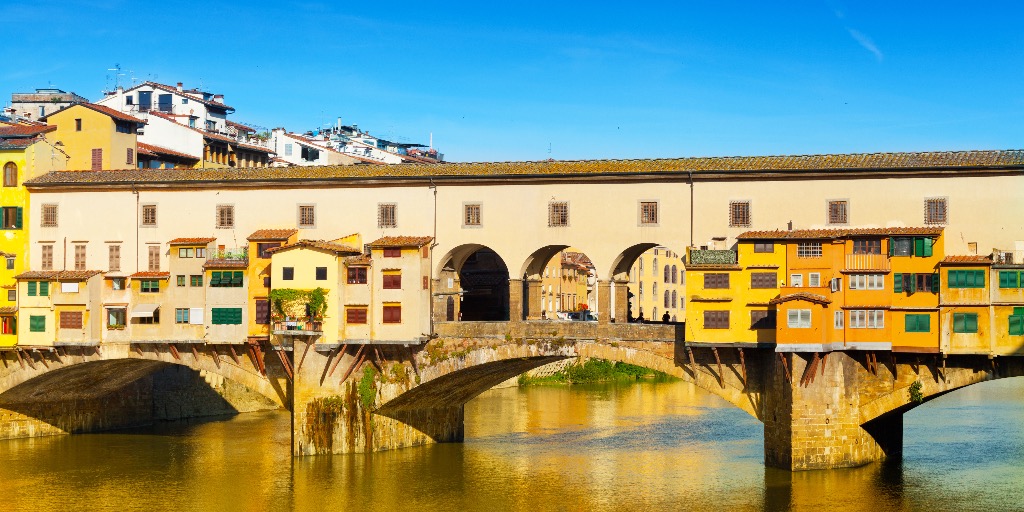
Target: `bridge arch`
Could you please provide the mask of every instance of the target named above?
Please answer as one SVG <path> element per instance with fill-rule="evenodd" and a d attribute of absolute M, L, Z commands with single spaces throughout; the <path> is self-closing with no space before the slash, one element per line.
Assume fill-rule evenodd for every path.
<path fill-rule="evenodd" d="M 671 244 L 648 242 L 633 245 L 625 249 L 614 260 L 610 271 L 616 286 L 625 285 L 626 291 L 617 295 L 628 303 L 622 307 L 616 306 L 617 310 L 623 313 L 628 321 L 636 321 L 642 317 L 643 322 L 665 322 L 676 323 L 685 321 L 685 270 L 684 266 L 685 252 L 677 252 Z"/>
<path fill-rule="evenodd" d="M 446 320 L 479 321 L 504 321 L 509 319 L 510 311 L 510 297 L 509 270 L 504 258 L 494 250 L 486 245 L 471 243 L 454 247 L 440 259 L 436 270 L 440 286 L 434 291 L 445 296 L 442 318 Z"/>

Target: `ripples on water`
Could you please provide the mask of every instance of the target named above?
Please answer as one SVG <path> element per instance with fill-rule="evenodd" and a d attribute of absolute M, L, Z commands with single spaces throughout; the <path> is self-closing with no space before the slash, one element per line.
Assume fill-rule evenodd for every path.
<path fill-rule="evenodd" d="M 649 383 L 492 390 L 466 406 L 466 443 L 429 446 L 374 454 L 290 459 L 290 417 L 285 413 L 253 413 L 215 421 L 166 423 L 142 430 L 0 442 L 0 510 L 328 510 L 566 510 L 928 510 L 1024 510 L 1024 378 L 972 386 L 926 404 L 906 416 L 904 461 L 845 470 L 792 473 L 763 468 L 762 425 L 745 413 L 686 383 Z"/>

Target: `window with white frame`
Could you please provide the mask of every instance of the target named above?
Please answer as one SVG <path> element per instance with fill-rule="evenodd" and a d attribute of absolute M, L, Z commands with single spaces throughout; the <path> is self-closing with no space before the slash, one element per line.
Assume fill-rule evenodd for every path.
<path fill-rule="evenodd" d="M 790 274 L 790 287 L 803 287 L 803 278 L 802 274 Z"/>
<path fill-rule="evenodd" d="M 884 310 L 849 310 L 849 328 L 857 328 L 880 329 L 884 328 Z"/>
<path fill-rule="evenodd" d="M 811 309 L 792 309 L 787 311 L 787 324 L 789 328 L 811 328 Z"/>
<path fill-rule="evenodd" d="M 851 274 L 849 277 L 850 286 L 848 287 L 852 290 L 880 290 L 884 289 L 884 275 L 880 274 Z"/>
<path fill-rule="evenodd" d="M 820 273 L 816 272 L 812 272 L 808 274 L 808 287 L 820 287 Z"/>
<path fill-rule="evenodd" d="M 844 314 L 842 310 L 834 312 L 834 329 L 842 329 L 844 322 Z"/>
<path fill-rule="evenodd" d="M 800 242 L 797 246 L 797 258 L 818 258 L 822 257 L 822 244 L 819 242 Z"/>

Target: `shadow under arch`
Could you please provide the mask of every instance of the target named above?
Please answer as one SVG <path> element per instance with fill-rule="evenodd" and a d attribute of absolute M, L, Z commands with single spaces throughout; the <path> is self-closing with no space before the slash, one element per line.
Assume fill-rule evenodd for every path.
<path fill-rule="evenodd" d="M 611 272 L 614 280 L 620 283 L 626 282 L 627 290 L 625 296 L 627 301 L 626 312 L 627 321 L 632 322 L 638 320 L 645 322 L 681 323 L 685 321 L 685 251 L 681 253 L 674 250 L 671 245 L 655 243 L 641 243 L 629 247 L 622 251 L 613 262 Z M 660 248 L 665 256 L 658 254 Z"/>
<path fill-rule="evenodd" d="M 479 244 L 465 244 L 454 248 L 441 258 L 437 272 L 441 285 L 436 292 L 440 295 L 445 295 L 443 318 L 448 321 L 460 320 L 465 321 L 508 321 L 510 298 L 509 289 L 509 271 L 504 259 L 495 251 L 489 247 Z"/>
<path fill-rule="evenodd" d="M 159 421 L 277 409 L 281 407 L 272 397 L 275 393 L 272 388 L 255 389 L 222 374 L 216 377 L 187 365 L 157 360 L 134 358 L 89 361 L 58 368 L 25 379 L 0 393 L 0 410 L 12 413 L 9 425 L 0 425 L 9 431 L 8 437 L 31 437 L 64 433 L 96 432 L 145 425 Z"/>

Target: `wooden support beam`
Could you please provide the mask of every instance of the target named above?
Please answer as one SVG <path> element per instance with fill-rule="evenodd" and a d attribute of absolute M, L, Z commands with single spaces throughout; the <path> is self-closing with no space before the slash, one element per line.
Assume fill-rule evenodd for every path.
<path fill-rule="evenodd" d="M 697 367 L 693 353 L 691 348 L 687 347 L 687 352 L 691 367 L 691 370 L 694 376 L 694 380 L 696 381 L 697 371 Z"/>
<path fill-rule="evenodd" d="M 236 365 L 241 365 L 240 360 L 233 346 L 234 345 L 229 345 L 229 351 L 232 358 L 232 359 Z"/>
<path fill-rule="evenodd" d="M 31 369 L 35 370 L 36 368 L 34 361 L 31 355 L 31 353 L 26 351 L 23 355 L 25 356 L 25 360 L 28 364 Z"/>
<path fill-rule="evenodd" d="M 15 349 L 15 353 L 19 362 L 21 369 L 25 369 L 25 363 L 22 357 L 21 350 L 19 349 Z"/>
<path fill-rule="evenodd" d="M 216 346 L 212 345 L 208 345 L 212 353 L 212 358 L 215 363 L 215 365 L 219 370 L 221 367 L 220 356 Z"/>
<path fill-rule="evenodd" d="M 249 342 L 248 345 L 250 354 L 253 360 L 254 365 L 263 376 L 266 376 L 266 370 L 263 358 L 262 346 L 257 342 Z"/>
<path fill-rule="evenodd" d="M 821 358 L 821 370 L 820 374 L 823 376 L 825 372 L 826 362 L 829 353 L 824 353 Z"/>
<path fill-rule="evenodd" d="M 339 382 L 344 382 L 352 373 L 355 369 L 362 361 L 365 356 L 364 351 L 367 345 L 361 345 L 355 354 L 353 364 L 351 364 L 343 375 Z"/>
<path fill-rule="evenodd" d="M 720 386 L 724 388 L 724 382 L 721 361 L 716 347 L 712 347 L 712 351 L 714 355 L 717 364 L 718 374 L 718 378 Z"/>
<path fill-rule="evenodd" d="M 173 344 L 167 344 L 168 348 L 175 360 L 180 360 L 180 355 L 175 345 Z"/>
<path fill-rule="evenodd" d="M 384 358 L 382 350 L 378 350 L 378 346 L 374 346 L 374 351 L 378 361 L 380 362 L 381 367 L 386 368 L 387 364 L 387 360 Z"/>
<path fill-rule="evenodd" d="M 781 361 L 786 375 L 787 381 L 791 382 L 792 380 L 791 374 L 789 369 L 787 360 L 786 359 L 785 354 L 780 352 L 779 357 Z"/>
<path fill-rule="evenodd" d="M 140 344 L 132 344 L 133 348 L 140 357 L 144 355 L 142 348 Z"/>
<path fill-rule="evenodd" d="M 194 360 L 198 363 L 199 359 L 198 352 L 196 347 L 194 343 L 193 343 L 189 345 L 194 356 Z"/>
<path fill-rule="evenodd" d="M 8 363 L 6 357 L 6 353 L 2 351 L 0 351 L 0 361 L 2 361 L 5 368 L 9 367 L 8 366 Z"/>
<path fill-rule="evenodd" d="M 274 350 L 277 354 L 282 364 L 282 366 L 290 383 L 294 380 L 293 372 L 291 364 L 286 355 L 284 350 Z"/>
<path fill-rule="evenodd" d="M 375 345 L 373 351 L 367 351 L 367 358 L 372 365 L 377 369 L 377 371 L 383 375 L 383 368 L 379 363 L 376 356 L 380 354 L 376 349 Z"/>
<path fill-rule="evenodd" d="M 745 361 L 743 348 L 737 348 L 739 356 L 739 360 L 741 365 L 742 376 L 745 387 L 746 386 L 747 380 L 747 374 L 745 365 Z"/>
<path fill-rule="evenodd" d="M 308 352 L 310 348 L 314 343 L 314 342 L 308 340 L 299 362 L 295 369 L 297 373 L 301 367 Z"/>
<path fill-rule="evenodd" d="M 890 352 L 890 356 L 893 368 L 893 380 L 895 381 L 897 378 L 897 363 L 895 354 L 896 353 Z"/>
<path fill-rule="evenodd" d="M 347 351 L 347 343 L 336 349 L 336 358 L 330 366 L 330 370 L 328 376 L 332 376 L 341 359 L 343 358 Z"/>
<path fill-rule="evenodd" d="M 406 350 L 407 350 L 410 363 L 414 370 L 415 375 L 419 378 L 418 366 L 416 362 L 415 355 L 413 352 L 411 347 L 405 346 Z"/>
<path fill-rule="evenodd" d="M 46 355 L 44 352 L 40 351 L 34 351 L 39 354 L 40 358 L 40 362 L 42 363 L 45 368 L 49 369 L 49 366 L 46 359 Z"/>

